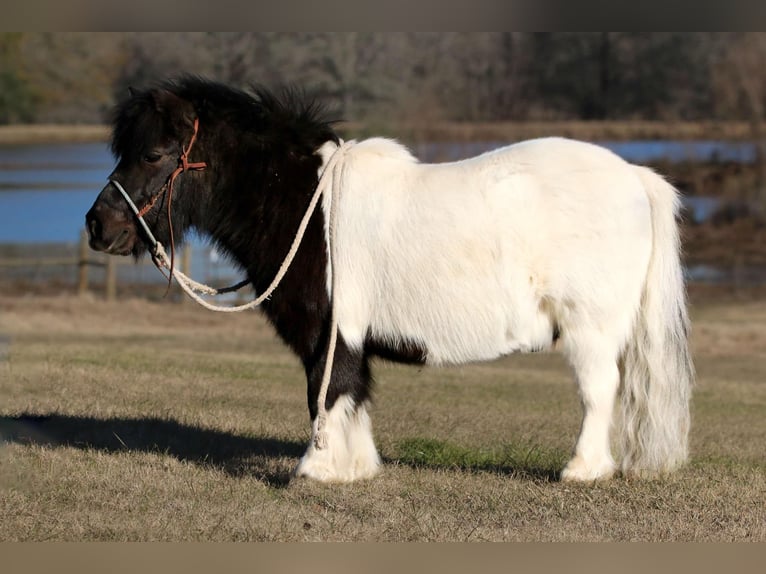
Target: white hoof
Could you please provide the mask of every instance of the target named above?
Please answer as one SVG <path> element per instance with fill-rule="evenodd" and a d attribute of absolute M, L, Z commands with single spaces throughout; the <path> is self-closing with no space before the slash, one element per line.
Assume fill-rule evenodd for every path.
<path fill-rule="evenodd" d="M 597 480 L 605 480 L 611 478 L 615 471 L 615 465 L 613 461 L 609 459 L 597 462 L 587 462 L 579 456 L 575 456 L 566 466 L 562 473 L 561 478 L 562 481 L 572 481 L 589 482 Z"/>
<path fill-rule="evenodd" d="M 315 420 L 312 430 L 312 439 L 306 452 L 293 472 L 293 477 L 304 477 L 323 482 L 349 482 L 373 477 L 378 473 L 380 466 L 380 459 L 373 441 L 370 420 L 364 404 L 355 406 L 349 396 L 345 395 L 340 397 L 329 411 L 325 429 L 327 443 L 324 449 L 317 449 L 314 443 L 317 431 Z"/>
<path fill-rule="evenodd" d="M 297 478 L 306 478 L 327 483 L 342 483 L 371 478 L 379 472 L 380 461 L 376 451 L 374 457 L 365 459 L 359 458 L 355 460 L 346 457 L 340 457 L 346 460 L 338 460 L 330 450 L 333 446 L 328 444 L 327 449 L 317 450 L 315 446 L 311 444 L 293 472 L 293 476 Z"/>

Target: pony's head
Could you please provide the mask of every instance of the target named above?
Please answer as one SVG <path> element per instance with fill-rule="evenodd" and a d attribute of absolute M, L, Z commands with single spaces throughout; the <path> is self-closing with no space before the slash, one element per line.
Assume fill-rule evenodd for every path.
<path fill-rule="evenodd" d="M 113 124 L 112 150 L 117 160 L 117 166 L 86 216 L 86 227 L 91 248 L 112 254 L 140 256 L 151 242 L 151 235 L 164 244 L 172 243 L 174 230 L 181 235 L 188 225 L 180 215 L 185 209 L 173 209 L 172 204 L 184 205 L 192 201 L 190 197 L 202 176 L 190 170 L 200 170 L 204 165 L 197 161 L 205 152 L 198 136 L 198 115 L 193 104 L 164 87 L 140 91 L 131 90 L 129 99 L 117 106 Z M 131 203 L 145 220 L 146 228 L 142 227 Z"/>
<path fill-rule="evenodd" d="M 325 107 L 304 92 L 288 87 L 276 93 L 255 85 L 250 93 L 190 75 L 139 91 L 132 90 L 129 97 L 115 108 L 111 146 L 118 163 L 85 219 L 91 248 L 113 254 L 138 256 L 153 248 L 155 239 L 172 250 L 190 228 L 211 239 L 245 266 L 252 266 L 254 253 L 262 254 L 284 239 L 280 236 L 288 221 L 299 220 L 315 188 L 322 159 L 318 151 L 326 141 L 339 141 Z"/>

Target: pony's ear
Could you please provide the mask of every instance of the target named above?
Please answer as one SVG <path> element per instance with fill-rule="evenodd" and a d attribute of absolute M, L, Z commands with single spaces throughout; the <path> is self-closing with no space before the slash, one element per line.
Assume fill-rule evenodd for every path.
<path fill-rule="evenodd" d="M 169 117 L 174 125 L 180 130 L 186 127 L 193 128 L 194 122 L 197 117 L 197 114 L 192 103 L 181 98 L 169 90 L 163 89 L 152 90 L 151 94 L 157 111 Z"/>
<path fill-rule="evenodd" d="M 132 86 L 128 86 L 128 92 L 130 96 L 131 97 L 135 97 L 139 92 Z"/>

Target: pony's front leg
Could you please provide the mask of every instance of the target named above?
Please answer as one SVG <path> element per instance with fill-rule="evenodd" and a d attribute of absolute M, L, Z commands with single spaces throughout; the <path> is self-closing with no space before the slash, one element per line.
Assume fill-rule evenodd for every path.
<path fill-rule="evenodd" d="M 312 437 L 306 452 L 301 459 L 294 472 L 295 477 L 305 477 L 324 482 L 346 482 L 373 477 L 379 471 L 380 459 L 373 441 L 369 416 L 365 404 L 355 404 L 349 395 L 342 395 L 329 410 L 325 428 L 327 435 L 327 445 L 320 450 L 315 443 L 317 429 L 316 417 L 312 422 Z"/>
<path fill-rule="evenodd" d="M 327 439 L 324 448 L 318 448 L 315 441 L 317 433 L 317 413 L 316 402 L 324 364 L 324 360 L 309 370 L 308 398 L 312 422 L 312 430 L 310 443 L 294 472 L 294 476 L 309 478 L 324 482 L 346 482 L 373 477 L 378 471 L 381 462 L 373 440 L 370 419 L 367 410 L 371 380 L 365 357 L 359 356 L 348 350 L 339 337 L 333 369 L 333 375 L 327 395 L 327 417 L 324 429 Z"/>

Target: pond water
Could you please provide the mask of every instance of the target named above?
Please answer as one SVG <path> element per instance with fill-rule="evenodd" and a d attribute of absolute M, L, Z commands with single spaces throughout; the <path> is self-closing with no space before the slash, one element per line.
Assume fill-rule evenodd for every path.
<path fill-rule="evenodd" d="M 106 143 L 86 144 L 0 146 L 0 244 L 32 245 L 37 244 L 65 244 L 68 252 L 73 252 L 84 228 L 84 218 L 104 184 L 115 163 Z M 217 285 L 239 279 L 241 272 L 221 257 L 202 239 L 192 236 L 189 244 L 192 248 L 191 273 Z M 150 265 L 119 266 L 117 276 L 130 282 L 145 282 L 164 281 L 163 277 Z M 36 270 L 38 276 L 44 272 Z M 54 274 L 61 271 L 51 270 Z"/>
<path fill-rule="evenodd" d="M 686 141 L 639 140 L 635 141 L 600 141 L 596 143 L 608 148 L 627 160 L 636 163 L 643 163 L 660 160 L 667 160 L 675 162 L 686 161 L 731 161 L 743 163 L 753 162 L 756 156 L 756 147 L 750 142 L 736 142 L 704 140 Z M 412 146 L 413 153 L 424 161 L 454 161 L 473 156 L 506 145 L 506 142 L 494 141 L 485 142 L 449 142 L 427 143 Z"/>
<path fill-rule="evenodd" d="M 114 163 L 106 144 L 89 144 L 0 146 L 0 242 L 35 242 L 76 241 L 83 226 L 84 216 L 103 184 Z"/>
<path fill-rule="evenodd" d="M 114 161 L 106 143 L 79 144 L 0 146 L 0 243 L 76 243 L 84 224 L 84 217 L 114 166 Z M 750 143 L 705 141 L 687 142 L 649 141 L 600 142 L 628 160 L 639 163 L 662 158 L 677 160 L 705 160 L 716 159 L 749 162 L 756 156 L 754 146 Z M 503 142 L 472 142 L 468 143 L 435 143 L 412 146 L 413 152 L 423 161 L 452 161 L 469 157 L 500 146 Z M 713 213 L 719 204 L 716 198 L 695 197 L 686 199 L 686 207 L 694 221 L 703 221 Z M 192 246 L 205 246 L 204 240 L 194 239 Z M 216 254 L 206 250 L 207 256 L 217 264 Z M 713 277 L 713 273 L 706 269 L 704 276 Z"/>

